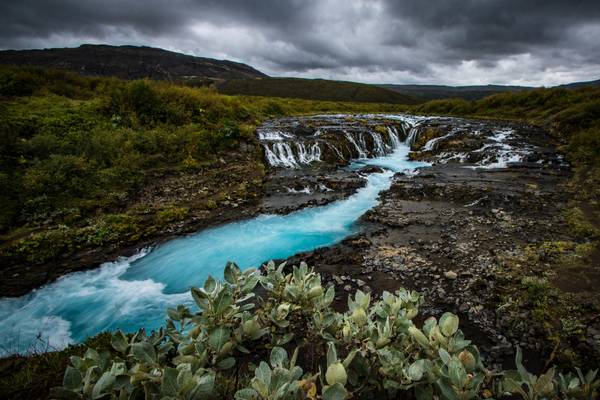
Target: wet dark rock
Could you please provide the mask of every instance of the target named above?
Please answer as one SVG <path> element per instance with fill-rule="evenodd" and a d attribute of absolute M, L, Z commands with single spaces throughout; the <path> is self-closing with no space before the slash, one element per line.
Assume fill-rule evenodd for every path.
<path fill-rule="evenodd" d="M 376 166 L 367 166 L 358 170 L 358 172 L 363 174 L 380 173 L 384 172 L 383 168 Z"/>

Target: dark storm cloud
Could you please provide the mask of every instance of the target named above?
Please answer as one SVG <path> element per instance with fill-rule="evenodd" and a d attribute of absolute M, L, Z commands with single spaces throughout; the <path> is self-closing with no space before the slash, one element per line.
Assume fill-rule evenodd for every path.
<path fill-rule="evenodd" d="M 265 1 L 235 0 L 204 1 L 184 0 L 161 1 L 157 0 L 21 0 L 0 3 L 0 48 L 25 48 L 71 46 L 86 42 L 145 44 L 200 55 L 234 59 L 247 62 L 270 74 L 314 76 L 375 82 L 403 82 L 474 83 L 483 82 L 544 84 L 579 79 L 596 79 L 600 68 L 600 8 L 597 1 L 477 0 L 400 1 L 396 0 L 269 0 Z"/>
<path fill-rule="evenodd" d="M 394 17 L 411 23 L 423 32 L 447 32 L 445 43 L 449 48 L 461 50 L 475 58 L 479 55 L 503 55 L 526 52 L 535 49 L 535 47 L 561 44 L 570 37 L 569 29 L 588 23 L 598 25 L 600 21 L 600 5 L 597 1 L 559 0 L 448 0 L 437 2 L 434 8 L 427 2 L 410 0 L 408 1 L 387 1 L 386 6 Z"/>

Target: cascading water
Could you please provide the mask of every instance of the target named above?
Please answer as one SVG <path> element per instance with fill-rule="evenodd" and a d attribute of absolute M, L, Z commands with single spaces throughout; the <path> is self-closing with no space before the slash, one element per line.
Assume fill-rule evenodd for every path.
<path fill-rule="evenodd" d="M 364 149 L 364 147 L 359 146 L 359 145 L 356 141 L 351 132 L 345 131 L 345 135 L 349 142 L 354 146 L 358 153 L 358 158 L 361 159 L 366 159 L 367 157 L 367 153 Z"/>
<path fill-rule="evenodd" d="M 425 144 L 421 150 L 422 151 L 431 151 L 437 149 L 437 147 L 440 143 L 453 136 L 457 134 L 457 130 L 454 129 L 450 131 L 450 132 L 443 136 L 431 139 Z"/>
<path fill-rule="evenodd" d="M 392 126 L 388 126 L 387 129 L 390 140 L 392 144 L 392 148 L 394 149 L 399 148 L 402 144 L 398 133 L 395 127 Z M 410 148 L 410 142 L 409 144 L 407 139 L 407 144 Z"/>
<path fill-rule="evenodd" d="M 371 132 L 375 145 L 374 152 L 376 156 L 380 157 L 386 155 L 391 149 L 391 147 L 387 147 L 384 142 L 381 136 L 378 132 Z"/>
<path fill-rule="evenodd" d="M 417 139 L 419 132 L 419 127 L 415 126 L 410 128 L 406 142 L 409 147 L 413 145 Z"/>
<path fill-rule="evenodd" d="M 389 189 L 394 172 L 409 171 L 428 164 L 408 160 L 409 147 L 399 141 L 395 132 L 390 138 L 394 151 L 382 156 L 369 159 L 365 157 L 351 164 L 351 168 L 359 168 L 365 165 L 376 165 L 386 168 L 385 172 L 368 174 L 366 185 L 350 197 L 324 206 L 305 209 L 285 215 L 263 215 L 244 221 L 231 223 L 167 242 L 151 250 L 143 250 L 135 256 L 104 264 L 95 270 L 73 273 L 19 298 L 0 299 L 0 354 L 21 353 L 33 350 L 59 348 L 103 331 L 121 329 L 130 333 L 141 327 L 155 329 L 164 324 L 166 307 L 184 303 L 193 306 L 188 291 L 191 286 L 200 286 L 209 275 L 221 277 L 224 264 L 231 259 L 243 268 L 256 267 L 267 260 L 286 258 L 297 253 L 335 244 L 359 229 L 356 222 L 359 217 L 377 204 L 379 192 Z M 320 150 L 318 145 L 298 149 L 295 155 L 289 141 L 295 139 L 281 132 L 262 132 L 260 137 L 272 141 L 271 153 L 265 152 L 268 162 L 279 162 L 288 167 L 295 167 L 300 163 L 319 158 Z"/>

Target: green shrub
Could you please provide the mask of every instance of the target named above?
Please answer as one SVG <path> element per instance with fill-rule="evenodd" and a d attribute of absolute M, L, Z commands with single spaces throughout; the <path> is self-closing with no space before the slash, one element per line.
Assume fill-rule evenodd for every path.
<path fill-rule="evenodd" d="M 565 218 L 568 224 L 570 229 L 574 235 L 580 238 L 594 238 L 600 236 L 600 229 L 590 222 L 581 208 L 577 207 L 573 207 L 565 210 Z"/>
<path fill-rule="evenodd" d="M 110 348 L 96 350 L 89 348 L 83 357 L 74 356 L 66 370 L 62 387 L 53 388 L 52 395 L 57 398 L 148 398 L 191 399 L 230 397 L 228 385 L 219 386 L 217 382 L 229 382 L 235 375 L 235 398 L 239 400 L 320 398 L 324 400 L 408 396 L 423 399 L 467 400 L 493 396 L 515 395 L 523 399 L 590 399 L 595 395 L 600 384 L 595 372 L 557 375 L 553 368 L 539 377 L 526 371 L 521 362 L 521 352 L 517 349 L 516 364 L 518 370 L 493 373 L 485 368 L 477 348 L 459 331 L 459 317 L 445 312 L 439 320 L 429 317 L 419 329 L 414 322 L 422 299 L 418 294 L 402 289 L 393 294 L 384 292 L 381 300 L 372 304 L 370 295 L 359 291 L 348 298 L 349 310 L 342 314 L 330 308 L 335 295 L 333 287 L 323 288 L 320 276 L 304 264 L 285 274 L 283 265 L 267 264 L 264 275 L 253 269 L 242 272 L 235 264 L 227 263 L 222 283 L 209 276 L 202 288 L 192 288 L 191 293 L 199 312 L 182 305 L 169 309 L 166 326 L 148 336 L 143 330 L 134 335 L 113 334 Z M 248 364 L 248 354 L 267 359 L 251 370 Z M 266 295 L 257 299 L 254 288 L 260 283 Z M 284 347 L 295 348 L 290 358 Z M 304 353 L 301 362 L 298 357 L 300 347 Z"/>
<path fill-rule="evenodd" d="M 185 207 L 170 206 L 159 211 L 156 215 L 157 222 L 162 225 L 165 224 L 178 221 L 182 221 L 187 215 L 189 211 L 189 209 Z"/>

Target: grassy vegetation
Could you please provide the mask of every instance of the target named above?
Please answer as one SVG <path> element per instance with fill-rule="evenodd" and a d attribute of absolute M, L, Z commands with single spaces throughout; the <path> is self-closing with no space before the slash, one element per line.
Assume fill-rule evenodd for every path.
<path fill-rule="evenodd" d="M 201 214 L 225 204 L 251 201 L 260 190 L 263 162 L 254 134 L 255 127 L 267 118 L 294 114 L 340 112 L 399 111 L 400 105 L 331 102 L 222 95 L 208 88 L 194 88 L 150 80 L 126 81 L 110 78 L 83 77 L 72 73 L 25 67 L 3 67 L 0 71 L 0 226 L 3 244 L 0 250 L 0 262 L 5 265 L 45 263 L 89 247 L 134 243 L 142 238 L 151 236 L 165 224 L 178 222 L 190 213 Z M 231 181 L 237 183 L 229 185 L 215 172 L 214 182 L 206 182 L 215 191 L 198 200 L 182 203 L 180 199 L 169 199 L 165 203 L 148 204 L 135 197 L 152 182 L 174 177 L 210 176 L 210 172 L 228 170 Z M 179 183 L 179 187 L 189 186 L 189 182 Z"/>
<path fill-rule="evenodd" d="M 224 94 L 239 95 L 248 95 L 306 99 L 379 103 L 412 104 L 422 101 L 415 97 L 372 85 L 351 82 L 316 79 L 286 78 L 258 78 L 256 79 L 246 79 L 228 80 L 218 85 L 218 90 Z"/>

